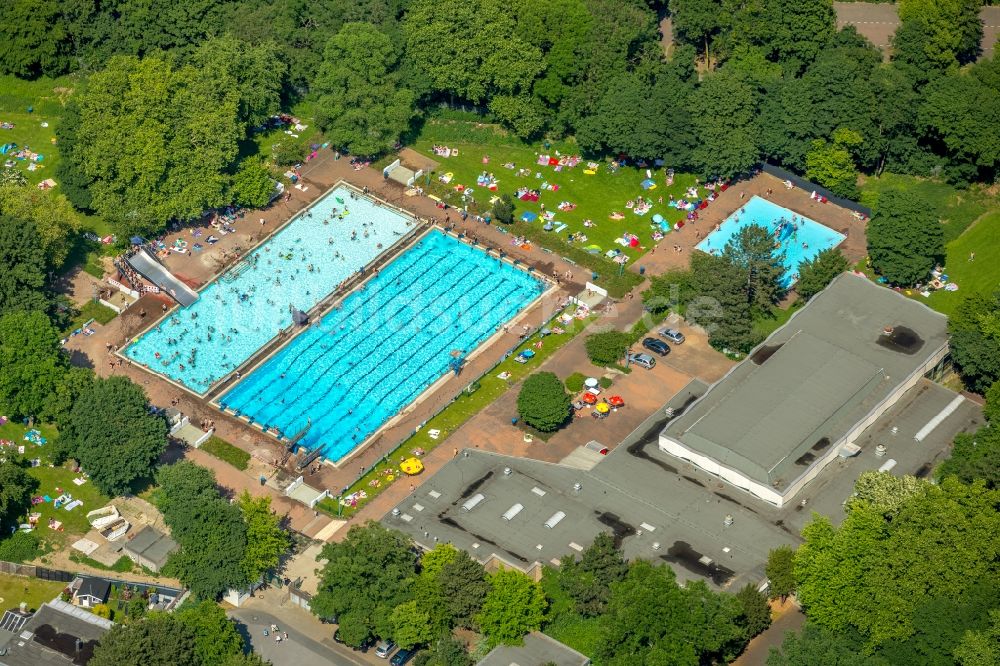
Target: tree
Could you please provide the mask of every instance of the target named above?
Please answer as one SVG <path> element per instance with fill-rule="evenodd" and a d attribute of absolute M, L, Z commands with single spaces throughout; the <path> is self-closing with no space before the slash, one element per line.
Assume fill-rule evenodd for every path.
<path fill-rule="evenodd" d="M 840 527 L 834 527 L 828 519 L 817 515 L 803 530 L 804 541 L 795 557 L 795 576 L 798 583 L 797 596 L 811 621 L 836 633 L 853 627 L 863 636 L 870 650 L 894 641 L 905 641 L 914 635 L 917 609 L 924 600 L 939 598 L 961 599 L 981 581 L 996 581 L 998 564 L 992 556 L 1000 517 L 995 510 L 1000 491 L 988 489 L 981 481 L 968 486 L 949 476 L 938 485 L 923 483 L 920 491 L 904 498 L 887 511 L 881 502 L 857 501 L 848 502 L 846 516 Z"/>
<path fill-rule="evenodd" d="M 400 647 L 406 649 L 411 649 L 419 645 L 425 644 L 431 640 L 435 634 L 429 613 L 420 609 L 416 600 L 412 600 L 398 605 L 391 613 L 389 621 L 393 629 L 391 636 Z"/>
<path fill-rule="evenodd" d="M 17 417 L 36 416 L 43 412 L 53 398 L 59 384 L 66 375 L 68 362 L 60 347 L 58 333 L 52 326 L 48 318 L 40 312 L 23 312 L 13 311 L 0 317 L 0 409 L 7 415 Z"/>
<path fill-rule="evenodd" d="M 24 78 L 34 78 L 40 75 L 57 76 L 68 70 L 71 63 L 67 27 L 60 10 L 60 3 L 53 0 L 34 1 L 30 0 L 12 0 L 0 6 L 0 71 Z"/>
<path fill-rule="evenodd" d="M 703 46 L 705 61 L 707 66 L 711 66 L 710 53 L 710 45 L 714 38 L 727 24 L 729 18 L 723 7 L 724 3 L 720 0 L 671 0 L 669 5 L 673 23 L 673 28 L 677 36 L 683 40 L 695 45 Z"/>
<path fill-rule="evenodd" d="M 195 66 L 209 77 L 232 86 L 238 95 L 237 118 L 246 131 L 260 127 L 281 108 L 281 93 L 286 70 L 285 62 L 278 58 L 278 46 L 269 39 L 251 43 L 229 35 L 209 39 L 201 44 L 192 59 Z"/>
<path fill-rule="evenodd" d="M 465 645 L 449 634 L 438 638 L 430 647 L 429 653 L 423 666 L 471 666 L 475 663 L 466 650 Z"/>
<path fill-rule="evenodd" d="M 47 304 L 47 299 L 44 293 L 46 260 L 35 225 L 31 222 L 0 215 L 0 262 L 5 268 L 0 274 L 0 315 L 15 311 L 45 310 Z"/>
<path fill-rule="evenodd" d="M 742 272 L 742 292 L 754 312 L 761 314 L 769 313 L 773 305 L 777 304 L 784 295 L 783 279 L 785 270 L 783 263 L 785 254 L 776 250 L 774 238 L 771 232 L 766 228 L 756 224 L 749 224 L 739 229 L 737 235 L 727 243 L 723 250 L 723 257 Z"/>
<path fill-rule="evenodd" d="M 611 330 L 590 335 L 585 339 L 585 347 L 589 358 L 594 365 L 604 367 L 620 363 L 624 358 L 626 352 L 631 342 L 631 338 L 624 332 Z"/>
<path fill-rule="evenodd" d="M 16 528 L 18 517 L 24 515 L 25 511 L 31 506 L 32 495 L 39 485 L 38 480 L 28 474 L 22 465 L 12 460 L 0 461 L 0 533 L 6 535 L 10 533 L 10 528 Z"/>
<path fill-rule="evenodd" d="M 143 389 L 125 377 L 112 377 L 107 379 L 96 379 L 79 397 L 61 429 L 61 439 L 69 454 L 77 459 L 99 489 L 108 496 L 127 494 L 135 482 L 149 477 L 166 445 L 167 428 L 163 415 L 150 413 L 148 399 Z"/>
<path fill-rule="evenodd" d="M 596 657 L 607 663 L 695 665 L 733 659 L 746 643 L 746 629 L 740 625 L 741 607 L 733 596 L 712 592 L 702 581 L 690 583 L 683 587 L 677 585 L 674 571 L 664 564 L 657 566 L 645 560 L 632 561 L 626 579 L 613 585 L 611 598 L 606 613 L 599 619 L 600 643 Z"/>
<path fill-rule="evenodd" d="M 895 57 L 916 68 L 924 68 L 930 77 L 974 60 L 979 55 L 983 29 L 979 14 L 983 0 L 899 0 L 900 29 L 893 41 Z"/>
<path fill-rule="evenodd" d="M 454 558 L 443 565 L 437 577 L 442 595 L 446 602 L 449 614 L 455 623 L 466 628 L 473 628 L 475 617 L 480 610 L 491 585 L 482 566 L 464 551 L 457 551 Z"/>
<path fill-rule="evenodd" d="M 772 648 L 766 666 L 811 666 L 815 664 L 822 664 L 830 666 L 887 666 L 885 661 L 880 658 L 865 654 L 863 650 L 863 642 L 855 631 L 835 632 L 826 630 L 809 622 L 800 633 L 788 632 L 780 648 Z"/>
<path fill-rule="evenodd" d="M 789 546 L 783 545 L 769 551 L 765 572 L 769 581 L 769 591 L 772 599 L 780 598 L 783 602 L 795 589 L 795 583 L 793 563 L 795 551 Z"/>
<path fill-rule="evenodd" d="M 219 497 L 214 475 L 211 470 L 187 460 L 182 460 L 173 464 L 160 467 L 156 474 L 156 481 L 159 488 L 156 494 L 156 504 L 168 522 L 179 522 L 174 518 L 180 518 L 191 504 Z"/>
<path fill-rule="evenodd" d="M 508 224 L 513 223 L 515 208 L 513 200 L 510 194 L 503 194 L 494 202 L 492 210 L 494 220 L 501 223 Z"/>
<path fill-rule="evenodd" d="M 100 638 L 89 663 L 92 666 L 201 666 L 196 650 L 194 632 L 175 616 L 162 613 L 154 613 L 136 622 L 116 625 Z"/>
<path fill-rule="evenodd" d="M 228 618 L 224 610 L 214 602 L 206 600 L 194 605 L 184 607 L 176 613 L 176 618 L 181 624 L 190 629 L 194 636 L 194 649 L 198 662 L 203 665 L 224 663 L 227 657 L 243 653 L 243 639 L 238 632 L 234 621 Z"/>
<path fill-rule="evenodd" d="M 318 98 L 318 122 L 334 145 L 345 147 L 357 154 L 382 154 L 395 145 L 413 117 L 414 94 L 406 88 L 394 70 L 400 52 L 389 37 L 368 23 L 351 23 L 345 25 L 329 42 L 325 51 L 324 60 L 313 86 Z"/>
<path fill-rule="evenodd" d="M 220 664 L 220 666 L 272 666 L 272 662 L 266 660 L 257 653 L 245 653 L 241 652 L 237 654 L 228 655 Z"/>
<path fill-rule="evenodd" d="M 733 30 L 729 40 L 733 47 L 745 44 L 762 49 L 769 59 L 781 63 L 789 73 L 795 74 L 814 60 L 824 47 L 828 45 L 835 33 L 835 14 L 831 3 L 827 0 L 763 0 L 743 5 L 732 19 Z"/>
<path fill-rule="evenodd" d="M 175 511 L 165 517 L 173 535 L 182 548 L 171 555 L 164 572 L 181 580 L 198 599 L 216 600 L 230 588 L 241 588 L 249 582 L 244 571 L 244 559 L 247 546 L 247 528 L 243 521 L 240 508 L 217 496 L 213 498 L 203 496 L 187 503 L 183 512 Z"/>
<path fill-rule="evenodd" d="M 988 666 L 1000 662 L 1000 608 L 990 612 L 990 626 L 980 631 L 967 631 L 954 651 L 954 657 L 961 666 Z"/>
<path fill-rule="evenodd" d="M 1000 381 L 995 381 L 986 392 L 984 396 L 985 402 L 983 409 L 984 416 L 991 425 L 1000 425 Z"/>
<path fill-rule="evenodd" d="M 1000 130 L 1000 91 L 985 84 L 978 77 L 956 72 L 929 83 L 922 92 L 922 102 L 918 109 L 918 129 L 930 144 L 949 159 L 949 177 L 960 182 L 992 173 L 1000 162 L 1000 139 L 997 135 Z"/>
<path fill-rule="evenodd" d="M 1000 292 L 990 295 L 979 292 L 973 292 L 964 297 L 948 321 L 951 354 L 963 382 L 969 390 L 980 393 L 986 392 L 996 381 L 1000 380 L 1000 332 L 994 322 L 1000 321 Z"/>
<path fill-rule="evenodd" d="M 502 569 L 490 576 L 490 590 L 477 617 L 477 622 L 490 645 L 504 644 L 519 645 L 524 635 L 541 627 L 546 607 L 546 598 L 539 585 L 519 571 Z"/>
<path fill-rule="evenodd" d="M 746 274 L 727 257 L 698 253 L 691 256 L 692 283 L 696 295 L 686 303 L 685 315 L 688 320 L 708 331 L 710 344 L 717 349 L 726 349 L 747 353 L 759 339 L 753 328 L 751 307 L 746 295 Z"/>
<path fill-rule="evenodd" d="M 156 54 L 142 58 L 114 56 L 103 70 L 93 74 L 79 96 L 80 119 L 77 138 L 79 162 L 86 176 L 94 181 L 89 188 L 95 209 L 113 225 L 119 237 L 154 234 L 171 219 L 190 220 L 225 203 L 229 177 L 226 172 L 238 157 L 238 141 L 246 132 L 240 121 L 240 94 L 236 80 L 221 78 L 216 70 L 200 69 L 190 64 L 177 67 Z"/>
<path fill-rule="evenodd" d="M 822 251 L 812 259 L 805 260 L 799 264 L 798 273 L 799 277 L 795 289 L 801 298 L 808 300 L 827 287 L 832 280 L 848 269 L 849 264 L 846 258 L 837 248 L 829 248 Z"/>
<path fill-rule="evenodd" d="M 8 184 L 0 187 L 0 214 L 7 215 L 23 221 L 31 221 L 38 234 L 38 239 L 45 256 L 44 266 L 52 268 L 60 268 L 68 255 L 76 234 L 82 228 L 82 220 L 64 196 L 52 190 L 43 191 L 33 187 Z"/>
<path fill-rule="evenodd" d="M 269 170 L 261 159 L 248 159 L 242 161 L 233 179 L 231 200 L 235 205 L 253 208 L 262 208 L 266 206 L 275 192 L 276 182 Z"/>
<path fill-rule="evenodd" d="M 563 425 L 569 417 L 571 406 L 571 400 L 562 383 L 553 372 L 538 372 L 528 377 L 523 383 L 517 398 L 518 413 L 525 423 L 542 432 L 553 432 Z"/>
<path fill-rule="evenodd" d="M 941 464 L 935 475 L 940 479 L 950 476 L 955 476 L 964 483 L 972 483 L 977 480 L 982 480 L 992 489 L 1000 488 L 1000 429 L 995 422 L 972 433 L 959 433 L 955 438 L 950 457 Z"/>
<path fill-rule="evenodd" d="M 875 470 L 868 470 L 861 475 L 856 482 L 853 495 L 845 503 L 845 507 L 852 508 L 862 505 L 875 511 L 884 516 L 895 515 L 901 507 L 907 503 L 913 497 L 926 491 L 928 487 L 928 482 L 909 476 L 898 477 L 888 472 L 883 472 Z"/>
<path fill-rule="evenodd" d="M 277 567 L 281 556 L 290 548 L 290 541 L 287 532 L 281 528 L 281 520 L 271 509 L 271 498 L 267 495 L 255 498 L 245 491 L 239 496 L 239 504 L 246 527 L 247 546 L 243 556 L 243 571 L 248 581 L 257 581 L 265 573 Z"/>
<path fill-rule="evenodd" d="M 886 190 L 880 194 L 877 206 L 867 230 L 868 249 L 873 267 L 891 284 L 909 286 L 926 278 L 936 263 L 944 257 L 943 232 L 941 226 L 929 203 L 920 195 L 914 192 L 897 190 Z"/>
<path fill-rule="evenodd" d="M 310 605 L 312 612 L 323 619 L 337 617 L 345 643 L 357 646 L 368 636 L 390 636 L 393 629 L 391 614 L 395 607 L 409 600 L 409 582 L 415 573 L 416 557 L 407 539 L 401 534 L 370 521 L 366 524 L 352 526 L 343 541 L 326 545 L 319 558 L 328 560 L 321 570 L 318 591 Z"/>
<path fill-rule="evenodd" d="M 832 144 L 822 140 L 816 140 L 812 142 L 813 149 L 806 155 L 806 177 L 816 182 L 839 196 L 853 200 L 858 196 L 857 181 L 858 174 L 852 151 L 857 149 L 863 142 L 862 136 L 856 131 L 841 128 L 834 132 Z"/>
<path fill-rule="evenodd" d="M 769 627 L 771 623 L 771 612 L 767 596 L 758 591 L 754 585 L 748 583 L 734 596 L 739 604 L 742 612 L 742 618 L 741 623 L 746 627 L 746 638 L 751 638 L 759 634 Z"/>
<path fill-rule="evenodd" d="M 691 115 L 696 142 L 691 154 L 692 166 L 704 176 L 713 176 L 728 179 L 750 171 L 759 159 L 759 126 L 757 120 L 757 95 L 749 85 L 720 71 L 706 77 L 691 97 L 688 109 Z"/>
<path fill-rule="evenodd" d="M 573 556 L 565 556 L 559 570 L 559 582 L 561 587 L 575 600 L 577 613 L 588 617 L 595 617 L 602 614 L 611 595 L 611 585 L 625 578 L 628 571 L 628 566 L 610 534 L 601 532 L 584 552 L 579 563 Z"/>
<path fill-rule="evenodd" d="M 55 127 L 55 134 L 59 148 L 60 159 L 55 168 L 54 176 L 67 200 L 78 210 L 88 211 L 92 209 L 93 200 L 89 189 L 93 181 L 83 170 L 81 145 L 79 141 L 81 117 L 80 107 L 75 97 L 70 97 L 63 108 L 59 123 Z"/>
<path fill-rule="evenodd" d="M 58 423 L 64 423 L 72 410 L 73 405 L 85 391 L 89 389 L 94 379 L 94 372 L 88 368 L 70 366 L 62 375 L 55 384 L 54 389 L 40 412 L 40 416 L 47 421 Z"/>

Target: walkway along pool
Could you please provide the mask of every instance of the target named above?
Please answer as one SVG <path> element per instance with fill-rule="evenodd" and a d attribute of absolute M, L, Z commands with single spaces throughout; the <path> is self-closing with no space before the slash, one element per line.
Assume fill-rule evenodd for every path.
<path fill-rule="evenodd" d="M 377 275 L 286 345 L 217 400 L 220 406 L 248 419 L 253 423 L 291 438 L 311 423 L 300 444 L 311 450 L 318 446 L 327 460 L 339 461 L 454 367 L 453 362 L 468 355 L 543 293 L 544 283 L 528 273 L 434 229 L 382 269 Z"/>
<path fill-rule="evenodd" d="M 414 220 L 390 208 L 378 205 L 341 184 L 323 197 L 202 290 L 199 299 L 189 307 L 178 309 L 123 350 L 125 356 L 203 396 L 213 384 L 229 375 L 293 322 L 290 307 L 307 312 L 330 294 L 336 287 L 415 228 Z"/>
<path fill-rule="evenodd" d="M 753 224 L 765 227 L 772 233 L 784 256 L 785 271 L 782 280 L 782 285 L 787 288 L 797 281 L 800 263 L 812 259 L 822 251 L 839 245 L 846 237 L 842 234 L 821 224 L 758 196 L 753 196 L 747 203 L 721 223 L 718 229 L 710 234 L 695 247 L 701 251 L 713 254 L 721 254 L 726 244 L 733 240 L 743 227 Z"/>

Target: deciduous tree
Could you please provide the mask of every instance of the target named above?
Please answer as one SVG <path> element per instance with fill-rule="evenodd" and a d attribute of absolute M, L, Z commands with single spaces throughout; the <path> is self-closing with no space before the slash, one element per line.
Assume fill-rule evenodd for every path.
<path fill-rule="evenodd" d="M 997 328 L 995 322 L 1000 321 L 1000 292 L 991 295 L 980 292 L 973 292 L 964 297 L 948 321 L 951 354 L 963 381 L 970 390 L 983 394 L 996 382 L 1000 379 L 1000 332 Z"/>
<path fill-rule="evenodd" d="M 89 663 L 93 666 L 201 666 L 195 647 L 195 636 L 193 631 L 172 614 L 154 613 L 136 622 L 116 625 L 101 637 Z"/>
<path fill-rule="evenodd" d="M 392 637 L 399 646 L 406 649 L 410 649 L 428 643 L 435 635 L 434 627 L 429 613 L 421 609 L 416 600 L 410 600 L 395 607 L 390 616 L 389 621 L 392 626 Z"/>
<path fill-rule="evenodd" d="M 262 208 L 266 206 L 275 192 L 276 181 L 263 161 L 259 159 L 248 158 L 241 162 L 233 179 L 231 200 L 236 205 L 254 208 Z"/>
<path fill-rule="evenodd" d="M 518 413 L 525 423 L 542 432 L 551 432 L 556 430 L 566 422 L 570 413 L 571 401 L 562 383 L 553 372 L 538 372 L 528 377 L 523 383 L 517 398 Z"/>
<path fill-rule="evenodd" d="M 15 311 L 43 311 L 47 305 L 47 299 L 44 293 L 46 259 L 36 227 L 32 222 L 21 220 L 6 216 L 0 216 L 0 263 L 5 268 L 0 273 L 0 315 Z"/>
<path fill-rule="evenodd" d="M 40 312 L 20 312 L 14 311 L 0 317 L 0 408 L 9 416 L 36 416 L 42 413 L 51 402 L 59 384 L 65 376 L 68 368 L 68 361 L 61 349 L 58 335 L 46 316 Z"/>
<path fill-rule="evenodd" d="M 710 177 L 732 178 L 739 174 L 747 173 L 758 161 L 760 153 L 760 139 L 757 118 L 757 94 L 748 84 L 719 72 L 706 77 L 690 99 L 689 106 L 696 142 L 691 154 L 692 166 L 702 175 Z"/>
<path fill-rule="evenodd" d="M 271 496 L 253 497 L 245 490 L 239 497 L 239 505 L 246 527 L 247 546 L 243 555 L 242 564 L 247 581 L 257 581 L 263 574 L 276 568 L 282 555 L 288 551 L 291 543 L 288 534 L 281 526 L 281 520 L 271 509 Z"/>
<path fill-rule="evenodd" d="M 238 632 L 234 621 L 228 618 L 223 608 L 214 602 L 206 600 L 194 605 L 187 606 L 176 613 L 176 618 L 181 624 L 190 629 L 194 636 L 194 647 L 197 658 L 202 666 L 224 663 L 227 657 L 243 653 L 243 639 Z"/>
<path fill-rule="evenodd" d="M 943 233 L 941 225 L 928 202 L 916 193 L 897 190 L 887 190 L 882 192 L 867 231 L 868 249 L 873 267 L 891 284 L 909 286 L 926 278 L 934 266 L 944 255 Z"/>
<path fill-rule="evenodd" d="M 808 300 L 827 287 L 832 280 L 848 269 L 849 264 L 846 258 L 837 248 L 830 248 L 820 252 L 813 259 L 801 261 L 798 270 L 799 278 L 795 285 L 795 290 L 803 299 Z"/>
<path fill-rule="evenodd" d="M 485 599 L 481 610 L 477 617 L 477 623 L 491 645 L 501 644 L 518 645 L 526 634 L 537 630 L 541 627 L 546 607 L 545 595 L 538 584 L 519 571 L 511 570 L 501 570 L 490 576 L 491 588 Z"/>
<path fill-rule="evenodd" d="M 794 551 L 790 546 L 784 545 L 769 551 L 765 572 L 769 581 L 769 590 L 771 598 L 784 600 L 795 590 L 794 567 Z"/>
<path fill-rule="evenodd" d="M 30 507 L 32 494 L 37 488 L 39 484 L 35 478 L 28 474 L 22 465 L 12 460 L 5 460 L 0 463 L 0 532 L 6 536 L 12 527 L 16 527 L 18 517 L 24 514 L 25 510 Z"/>
<path fill-rule="evenodd" d="M 83 391 L 61 428 L 61 440 L 68 453 L 77 459 L 99 489 L 109 497 L 127 493 L 135 482 L 150 477 L 160 455 L 166 447 L 167 425 L 162 415 L 150 413 L 148 399 L 143 389 L 125 377 L 113 377 L 106 379 L 97 379 Z"/>

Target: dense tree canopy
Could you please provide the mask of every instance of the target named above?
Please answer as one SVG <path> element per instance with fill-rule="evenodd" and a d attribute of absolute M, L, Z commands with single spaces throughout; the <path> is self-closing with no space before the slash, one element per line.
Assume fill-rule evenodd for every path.
<path fill-rule="evenodd" d="M 290 547 L 289 535 L 281 526 L 281 519 L 272 512 L 270 496 L 252 497 L 246 490 L 239 498 L 239 505 L 246 528 L 246 537 L 247 545 L 242 562 L 244 575 L 248 581 L 256 581 L 265 573 L 278 567 L 280 558 Z"/>
<path fill-rule="evenodd" d="M 163 613 L 154 613 L 136 622 L 117 624 L 101 638 L 89 663 L 95 666 L 202 666 L 195 648 L 195 632 L 176 616 Z"/>
<path fill-rule="evenodd" d="M 38 487 L 38 481 L 27 473 L 24 466 L 13 460 L 0 461 L 0 534 L 7 535 L 10 529 L 17 527 L 17 520 L 31 505 L 32 494 Z"/>
<path fill-rule="evenodd" d="M 929 203 L 916 193 L 892 190 L 881 193 L 873 216 L 867 228 L 868 250 L 872 265 L 890 284 L 909 286 L 927 278 L 937 262 L 944 257 L 943 230 Z"/>
<path fill-rule="evenodd" d="M 106 379 L 97 379 L 81 393 L 61 429 L 60 442 L 67 454 L 77 459 L 101 491 L 110 496 L 126 494 L 135 482 L 150 477 L 160 455 L 166 447 L 167 426 L 163 415 L 150 413 L 148 399 L 143 389 L 125 377 L 113 377 Z"/>
<path fill-rule="evenodd" d="M 848 269 L 849 263 L 845 256 L 836 248 L 830 248 L 820 252 L 813 259 L 801 262 L 798 269 L 799 278 L 795 285 L 795 290 L 802 298 L 807 300 L 824 289 L 835 278 Z"/>
<path fill-rule="evenodd" d="M 62 352 L 58 333 L 43 312 L 12 312 L 0 317 L 0 411 L 9 416 L 23 417 L 40 415 L 52 401 L 60 384 L 67 373 L 68 357 Z"/>
<path fill-rule="evenodd" d="M 975 392 L 984 393 L 1000 378 L 1000 292 L 993 294 L 974 292 L 964 297 L 948 320 L 951 355 L 965 385 Z"/>
<path fill-rule="evenodd" d="M 747 353 L 759 340 L 753 329 L 753 322 L 750 302 L 747 297 L 746 282 L 747 274 L 727 257 L 698 253 L 691 256 L 691 284 L 692 296 L 686 303 L 685 318 L 708 331 L 709 341 L 715 348 Z"/>
<path fill-rule="evenodd" d="M 31 223 L 37 232 L 40 245 L 45 257 L 44 265 L 54 269 L 60 268 L 68 255 L 75 235 L 81 228 L 81 218 L 63 195 L 52 191 L 41 191 L 33 186 L 0 185 L 0 214 Z"/>
<path fill-rule="evenodd" d="M 477 617 L 477 623 L 490 644 L 519 644 L 526 634 L 537 630 L 541 627 L 546 607 L 546 599 L 539 585 L 519 571 L 501 569 L 489 577 L 490 589 L 483 602 L 482 607 Z"/>
<path fill-rule="evenodd" d="M 518 395 L 517 404 L 518 413 L 525 423 L 542 432 L 551 432 L 563 425 L 569 417 L 571 400 L 563 384 L 556 375 L 550 372 L 538 372 L 530 376 L 524 381 Z"/>
<path fill-rule="evenodd" d="M 5 268 L 0 273 L 0 315 L 15 311 L 41 311 L 47 308 L 48 300 L 44 292 L 46 258 L 36 226 L 30 222 L 0 215 L 0 263 Z"/>
<path fill-rule="evenodd" d="M 193 633 L 194 649 L 197 658 L 202 666 L 224 663 L 227 657 L 243 653 L 243 639 L 237 630 L 236 622 L 228 618 L 224 609 L 212 601 L 203 601 L 199 603 L 183 608 L 176 613 L 177 620 Z"/>

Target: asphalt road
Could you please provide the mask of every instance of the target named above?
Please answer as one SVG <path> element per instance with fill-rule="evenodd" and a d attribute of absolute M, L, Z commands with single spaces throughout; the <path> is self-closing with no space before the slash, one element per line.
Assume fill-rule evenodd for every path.
<path fill-rule="evenodd" d="M 241 623 L 240 630 L 244 637 L 257 653 L 277 666 L 367 666 L 370 662 L 357 655 L 349 648 L 333 644 L 329 646 L 322 644 L 299 632 L 275 616 L 252 609 L 232 609 L 227 614 Z M 276 624 L 283 633 L 287 631 L 288 639 L 276 642 L 273 633 L 265 638 L 264 629 L 269 630 L 272 624 Z"/>

